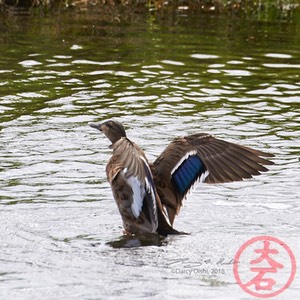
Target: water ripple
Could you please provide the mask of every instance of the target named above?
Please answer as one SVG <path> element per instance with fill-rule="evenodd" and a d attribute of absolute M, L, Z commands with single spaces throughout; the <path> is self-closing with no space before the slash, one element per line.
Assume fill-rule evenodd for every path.
<path fill-rule="evenodd" d="M 245 37 L 254 35 L 247 26 L 224 35 L 225 24 L 214 18 L 201 27 L 177 25 L 169 31 L 152 22 L 140 26 L 117 24 L 113 26 L 94 19 L 87 21 L 78 15 L 72 22 L 74 27 L 54 25 L 55 38 L 47 32 L 52 19 L 46 19 L 49 24 L 34 28 L 34 33 L 16 35 L 17 27 L 2 40 L 13 44 L 1 43 L 0 50 L 4 59 L 0 59 L 0 200 L 1 208 L 0 229 L 3 248 L 0 254 L 1 272 L 4 293 L 13 293 L 13 299 L 23 299 L 26 290 L 27 298 L 79 298 L 108 297 L 121 299 L 148 297 L 156 299 L 185 296 L 188 289 L 190 298 L 206 298 L 223 299 L 229 289 L 234 300 L 246 296 L 229 287 L 236 287 L 230 264 L 225 275 L 217 278 L 177 274 L 175 267 L 170 265 L 170 260 L 181 258 L 176 268 L 187 270 L 185 262 L 214 261 L 232 258 L 242 242 L 255 235 L 272 235 L 281 237 L 298 251 L 300 208 L 299 160 L 300 114 L 299 47 L 294 34 L 271 33 L 270 24 L 265 28 L 260 21 L 254 38 L 245 42 Z M 268 172 L 251 180 L 223 185 L 198 185 L 188 197 L 182 210 L 175 223 L 175 227 L 192 234 L 180 237 L 170 237 L 155 246 L 147 240 L 144 244 L 151 246 L 123 249 L 122 222 L 106 178 L 105 165 L 111 154 L 108 139 L 88 126 L 88 122 L 104 120 L 115 117 L 123 122 L 129 137 L 144 149 L 148 159 L 152 161 L 161 153 L 174 137 L 201 132 L 206 132 L 226 140 L 275 154 L 273 165 Z M 298 286 L 291 288 L 291 300 L 300 294 Z M 284 24 L 280 31 L 285 31 L 289 24 Z"/>

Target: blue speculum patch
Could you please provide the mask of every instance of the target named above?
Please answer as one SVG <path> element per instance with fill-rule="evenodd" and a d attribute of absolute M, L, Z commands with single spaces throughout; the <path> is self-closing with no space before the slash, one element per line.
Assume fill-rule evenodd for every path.
<path fill-rule="evenodd" d="M 201 160 L 198 156 L 192 155 L 194 156 L 190 156 L 185 160 L 182 163 L 176 170 L 173 174 L 172 177 L 172 181 L 175 186 L 177 189 L 181 194 L 185 194 L 191 186 L 201 174 L 205 172 L 205 168 L 204 165 Z"/>

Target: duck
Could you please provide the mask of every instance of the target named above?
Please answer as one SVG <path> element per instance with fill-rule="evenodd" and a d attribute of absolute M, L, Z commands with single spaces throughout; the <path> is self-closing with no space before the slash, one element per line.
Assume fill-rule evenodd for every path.
<path fill-rule="evenodd" d="M 275 155 L 220 139 L 206 133 L 200 133 L 174 138 L 153 163 L 149 162 L 142 148 L 128 138 L 123 124 L 117 120 L 111 119 L 97 123 L 89 123 L 89 125 L 103 133 L 111 143 L 112 154 L 106 166 L 106 175 L 112 190 L 113 195 L 123 222 L 124 234 L 128 235 L 157 234 L 163 236 L 182 233 L 173 227 L 175 218 L 179 213 L 188 194 L 195 184 L 200 183 L 214 184 L 241 181 L 245 179 L 249 179 L 269 170 L 265 167 L 275 163 L 269 159 Z"/>

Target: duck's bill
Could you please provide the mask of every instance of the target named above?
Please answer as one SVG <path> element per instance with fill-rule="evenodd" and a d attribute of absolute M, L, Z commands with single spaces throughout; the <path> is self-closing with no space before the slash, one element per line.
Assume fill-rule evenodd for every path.
<path fill-rule="evenodd" d="M 103 124 L 99 123 L 94 123 L 90 122 L 92 123 L 88 123 L 89 126 L 98 130 L 103 131 L 101 129 L 101 125 Z"/>

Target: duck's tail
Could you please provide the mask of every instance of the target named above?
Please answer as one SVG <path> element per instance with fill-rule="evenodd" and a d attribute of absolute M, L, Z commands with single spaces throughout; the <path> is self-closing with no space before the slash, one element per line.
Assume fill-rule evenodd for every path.
<path fill-rule="evenodd" d="M 169 235 L 173 235 L 188 234 L 186 233 L 177 231 L 177 230 L 172 227 L 166 219 L 165 215 L 163 213 L 159 207 L 158 208 L 157 210 L 158 214 L 158 224 L 157 233 L 160 235 L 165 236 Z"/>

